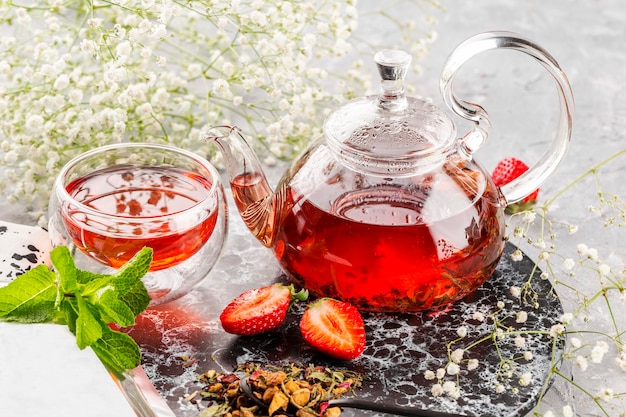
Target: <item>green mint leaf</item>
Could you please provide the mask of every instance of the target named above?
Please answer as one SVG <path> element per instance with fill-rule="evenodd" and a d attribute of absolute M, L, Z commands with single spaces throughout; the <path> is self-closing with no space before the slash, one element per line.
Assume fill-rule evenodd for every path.
<path fill-rule="evenodd" d="M 102 321 L 113 322 L 125 327 L 131 326 L 135 324 L 135 314 L 123 300 L 119 296 L 118 292 L 111 287 L 100 294 L 99 297 L 94 297 L 91 302 L 100 309 Z"/>
<path fill-rule="evenodd" d="M 132 369 L 138 366 L 141 360 L 141 353 L 138 346 L 132 338 L 126 334 L 111 330 L 109 327 L 104 328 L 102 337 L 92 344 L 91 347 L 108 369 L 120 375 L 125 369 Z"/>
<path fill-rule="evenodd" d="M 110 275 L 94 274 L 89 274 L 89 280 L 84 282 L 80 291 L 84 296 L 89 296 L 94 294 L 102 290 L 106 287 L 112 286 L 111 283 L 114 277 Z M 80 273 L 81 281 L 85 279 L 85 274 Z"/>
<path fill-rule="evenodd" d="M 61 303 L 59 307 L 62 313 L 63 321 L 60 319 L 56 321 L 59 324 L 66 324 L 69 328 L 72 334 L 76 335 L 76 322 L 78 318 L 78 308 L 76 300 L 73 298 L 65 298 Z"/>
<path fill-rule="evenodd" d="M 127 369 L 132 369 L 140 364 L 141 354 L 138 346 L 130 336 L 112 330 L 108 325 L 113 322 L 125 327 L 135 324 L 135 317 L 146 309 L 150 301 L 150 296 L 141 279 L 148 270 L 152 260 L 152 249 L 146 247 L 140 251 L 125 265 L 113 275 L 98 274 L 80 270 L 76 267 L 68 249 L 64 247 L 57 247 L 50 253 L 54 268 L 54 272 L 43 264 L 22 275 L 0 290 L 0 320 L 28 323 L 33 322 L 53 322 L 67 325 L 76 338 L 77 345 L 81 349 L 90 346 L 108 369 L 120 375 Z"/>
<path fill-rule="evenodd" d="M 131 259 L 114 274 L 113 284 L 120 295 L 121 296 L 132 290 L 135 286 L 148 271 L 149 268 L 152 261 L 152 249 L 148 247 L 144 247 Z"/>
<path fill-rule="evenodd" d="M 139 281 L 135 285 L 134 287 L 120 298 L 131 310 L 135 316 L 139 315 L 142 312 L 147 308 L 151 299 L 147 290 L 143 282 Z"/>
<path fill-rule="evenodd" d="M 51 320 L 56 315 L 55 304 L 57 295 L 56 276 L 46 265 L 40 265 L 19 276 L 5 287 L 0 288 L 0 317 L 2 320 L 26 323 L 39 323 Z"/>
<path fill-rule="evenodd" d="M 93 312 L 90 305 L 84 300 L 82 296 L 78 296 L 76 299 L 78 309 L 78 313 L 76 321 L 76 337 L 78 348 L 83 349 L 96 343 L 103 335 L 103 324 L 99 319 L 98 314 Z"/>
<path fill-rule="evenodd" d="M 76 278 L 77 274 L 77 270 L 72 257 L 68 248 L 64 246 L 57 246 L 50 253 L 50 257 L 58 278 L 60 285 L 60 289 L 65 293 L 70 293 L 76 291 L 77 287 L 77 282 Z"/>
<path fill-rule="evenodd" d="M 101 274 L 83 270 L 77 269 L 77 276 L 76 274 L 78 284 L 88 284 L 94 281 L 105 278 L 111 278 L 111 275 Z"/>

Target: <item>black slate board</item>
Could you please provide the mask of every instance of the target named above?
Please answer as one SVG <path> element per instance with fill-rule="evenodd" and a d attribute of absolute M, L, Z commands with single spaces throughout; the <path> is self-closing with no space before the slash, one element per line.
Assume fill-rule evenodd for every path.
<path fill-rule="evenodd" d="M 144 369 L 157 389 L 180 416 L 195 416 L 199 410 L 182 397 L 202 387 L 195 380 L 196 375 L 210 369 L 232 372 L 238 364 L 248 362 L 281 365 L 291 361 L 304 364 L 310 363 L 353 370 L 369 376 L 358 393 L 358 397 L 406 406 L 477 416 L 523 416 L 535 406 L 552 366 L 557 364 L 562 351 L 562 340 L 551 337 L 549 333 L 552 326 L 558 324 L 563 311 L 560 302 L 549 281 L 540 279 L 541 271 L 535 270 L 530 284 L 531 292 L 517 296 L 511 293 L 511 286 L 524 287 L 535 265 L 526 255 L 520 262 L 512 262 L 510 255 L 515 248 L 509 243 L 494 275 L 474 293 L 443 311 L 399 314 L 364 313 L 368 341 L 364 354 L 351 362 L 335 361 L 314 351 L 302 341 L 297 324 L 302 308 L 279 331 L 254 337 L 239 337 L 227 334 L 218 325 L 215 318 L 190 317 L 190 312 L 172 305 L 149 311 L 135 329 L 128 331 L 142 347 Z M 487 338 L 466 351 L 459 376 L 460 396 L 455 400 L 446 395 L 435 397 L 431 391 L 436 381 L 425 379 L 425 371 L 444 367 L 448 361 L 448 343 L 459 338 L 457 331 L 462 325 L 467 329 L 467 335 L 452 346 L 451 350 L 468 346 Z M 495 331 L 493 316 L 507 334 L 501 339 L 488 338 Z M 531 384 L 524 386 L 519 384 L 520 374 L 531 373 Z M 479 359 L 478 369 L 467 370 L 467 359 Z M 518 332 L 524 333 L 525 343 L 522 348 L 514 342 Z M 376 414 L 345 409 L 343 416 Z M 518 323 L 516 313 L 525 311 L 528 319 Z M 486 317 L 483 322 L 474 318 L 477 311 Z M 457 377 L 448 375 L 443 380 L 457 382 Z M 532 360 L 523 359 L 524 352 L 532 353 Z M 496 390 L 497 382 L 505 388 L 503 392 Z M 506 365 L 501 359 L 516 359 Z"/>

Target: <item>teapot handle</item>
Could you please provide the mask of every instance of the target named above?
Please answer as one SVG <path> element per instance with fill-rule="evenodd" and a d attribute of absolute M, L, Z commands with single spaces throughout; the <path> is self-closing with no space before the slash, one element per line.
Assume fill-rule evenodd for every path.
<path fill-rule="evenodd" d="M 524 37 L 515 33 L 502 31 L 495 31 L 478 34 L 464 41 L 451 53 L 444 65 L 440 81 L 440 89 L 447 106 L 460 116 L 475 123 L 476 127 L 461 140 L 461 148 L 469 156 L 483 144 L 489 134 L 491 125 L 486 112 L 482 107 L 476 104 L 461 100 L 452 92 L 452 81 L 460 67 L 471 58 L 479 53 L 494 49 L 511 49 L 523 52 L 538 60 L 556 81 L 559 98 L 560 110 L 557 129 L 549 149 L 526 173 L 500 188 L 508 204 L 514 203 L 521 200 L 538 188 L 541 183 L 554 171 L 568 150 L 572 132 L 572 122 L 574 107 L 574 100 L 572 91 L 567 77 L 555 59 L 543 48 Z"/>

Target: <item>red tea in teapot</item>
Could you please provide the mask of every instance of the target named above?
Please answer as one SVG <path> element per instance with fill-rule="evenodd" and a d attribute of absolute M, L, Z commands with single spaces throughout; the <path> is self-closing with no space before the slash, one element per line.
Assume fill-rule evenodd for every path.
<path fill-rule="evenodd" d="M 482 195 L 472 195 L 478 186 L 473 178 L 465 177 L 462 181 L 446 178 L 438 182 L 449 182 L 450 195 L 432 195 L 430 185 L 413 186 L 409 193 L 397 180 L 388 185 L 379 185 L 342 193 L 343 188 L 336 184 L 327 184 L 305 198 L 293 187 L 283 187 L 284 200 L 279 211 L 268 215 L 278 215 L 277 222 L 282 226 L 276 230 L 267 228 L 265 238 L 274 241 L 275 255 L 290 278 L 317 296 L 331 297 L 350 302 L 362 310 L 381 311 L 411 311 L 437 308 L 465 296 L 477 288 L 493 273 L 503 249 L 503 218 L 495 201 L 499 196 L 491 183 L 483 187 Z M 236 180 L 231 184 L 238 205 L 247 200 L 257 200 L 253 175 L 247 177 L 246 186 Z M 444 212 L 451 207 L 438 200 L 453 197 L 458 201 L 458 193 L 464 193 L 465 208 L 447 217 Z"/>

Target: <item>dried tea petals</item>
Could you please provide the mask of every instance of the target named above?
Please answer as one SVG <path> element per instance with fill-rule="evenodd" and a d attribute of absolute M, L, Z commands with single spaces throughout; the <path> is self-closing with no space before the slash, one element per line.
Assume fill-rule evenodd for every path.
<path fill-rule="evenodd" d="M 341 414 L 341 409 L 338 407 L 328 407 L 330 408 L 326 409 L 323 415 L 323 417 L 339 417 Z"/>
<path fill-rule="evenodd" d="M 278 372 L 274 372 L 264 375 L 265 383 L 269 386 L 276 386 L 284 382 L 287 377 L 287 374 L 283 371 L 276 371 Z"/>
<path fill-rule="evenodd" d="M 292 403 L 298 407 L 298 408 L 306 406 L 310 402 L 311 396 L 311 391 L 307 388 L 301 388 L 291 393 L 291 399 Z"/>
<path fill-rule="evenodd" d="M 293 379 L 289 379 L 284 385 L 285 390 L 290 394 L 302 388 L 301 384 L 295 380 Z"/>
<path fill-rule="evenodd" d="M 272 400 L 275 394 L 282 391 L 277 387 L 271 387 L 266 389 L 265 390 L 262 394 L 262 399 L 265 403 L 269 404 Z"/>
<path fill-rule="evenodd" d="M 185 398 L 200 407 L 202 401 L 211 401 L 201 415 L 215 417 L 251 417 L 264 416 L 281 417 L 288 414 L 298 417 L 338 417 L 342 410 L 337 407 L 329 407 L 327 400 L 338 397 L 359 387 L 362 381 L 361 375 L 352 371 L 331 369 L 313 365 L 301 366 L 292 363 L 280 367 L 268 366 L 264 367 L 259 364 L 248 363 L 238 367 L 235 372 L 225 374 L 210 370 L 200 375 L 197 380 L 204 385 L 200 392 L 200 396 L 194 395 Z M 246 375 L 253 395 L 267 405 L 267 408 L 257 406 L 240 388 L 240 379 L 241 375 Z M 218 410 L 216 414 L 208 414 L 208 409 Z M 223 405 L 223 408 L 215 409 L 216 404 Z"/>
<path fill-rule="evenodd" d="M 286 411 L 289 404 L 289 398 L 281 391 L 279 391 L 274 394 L 270 403 L 268 407 L 268 412 L 271 417 L 275 412 L 281 410 Z"/>

